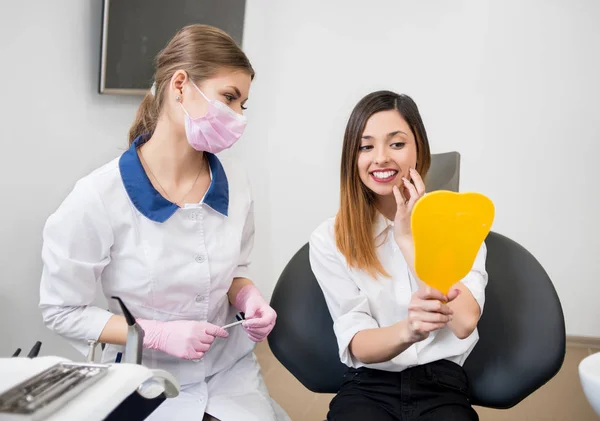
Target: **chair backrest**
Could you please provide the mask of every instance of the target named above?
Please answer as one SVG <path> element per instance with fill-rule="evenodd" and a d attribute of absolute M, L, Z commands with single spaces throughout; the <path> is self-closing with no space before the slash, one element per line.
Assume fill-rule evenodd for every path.
<path fill-rule="evenodd" d="M 491 232 L 485 241 L 488 248 L 487 269 L 489 276 L 484 311 L 478 327 L 480 339 L 465 364 L 472 391 L 471 402 L 475 405 L 497 408 L 507 408 L 515 405 L 553 377 L 562 365 L 565 353 L 565 325 L 560 301 L 548 276 L 537 260 L 519 244 L 499 234 Z M 268 340 L 275 357 L 310 391 L 324 393 L 337 393 L 346 368 L 339 360 L 337 343 L 333 329 L 333 322 L 327 308 L 323 294 L 310 267 L 307 243 L 292 258 L 282 273 L 272 295 L 271 304 L 278 314 L 278 321 Z"/>
<path fill-rule="evenodd" d="M 561 369 L 566 351 L 566 338 L 564 317 L 560 301 L 551 280 L 539 262 L 523 247 L 507 237 L 491 232 L 486 239 L 487 253 L 486 268 L 489 275 L 484 310 L 478 326 L 480 340 L 468 358 L 464 366 L 471 383 L 474 404 L 497 408 L 508 408 L 514 406 L 553 377 Z"/>
<path fill-rule="evenodd" d="M 344 374 L 347 368 L 340 360 L 336 338 L 333 329 L 333 322 L 320 287 L 311 269 L 309 259 L 309 245 L 305 244 L 292 258 L 282 272 L 272 294 L 271 305 L 277 312 L 277 323 L 268 337 L 269 346 L 277 359 L 309 390 L 319 393 L 336 393 L 339 389 Z"/>
<path fill-rule="evenodd" d="M 430 169 L 425 179 L 426 191 L 428 192 L 438 190 L 447 190 L 457 192 L 459 191 L 460 173 L 460 153 L 453 151 L 444 153 L 434 154 L 431 155 L 431 162 Z"/>

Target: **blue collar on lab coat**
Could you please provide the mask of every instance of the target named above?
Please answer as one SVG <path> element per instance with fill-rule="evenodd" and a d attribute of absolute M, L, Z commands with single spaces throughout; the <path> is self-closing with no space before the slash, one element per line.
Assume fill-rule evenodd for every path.
<path fill-rule="evenodd" d="M 136 150 L 140 146 L 147 140 L 147 136 L 143 135 L 135 139 L 131 146 L 120 158 L 119 165 L 122 181 L 130 199 L 138 211 L 151 220 L 161 223 L 165 221 L 174 214 L 178 206 L 165 198 L 155 189 L 143 168 Z M 222 165 L 218 158 L 213 154 L 205 152 L 210 166 L 212 180 L 203 202 L 214 210 L 225 216 L 228 216 L 229 194 L 228 180 Z"/>

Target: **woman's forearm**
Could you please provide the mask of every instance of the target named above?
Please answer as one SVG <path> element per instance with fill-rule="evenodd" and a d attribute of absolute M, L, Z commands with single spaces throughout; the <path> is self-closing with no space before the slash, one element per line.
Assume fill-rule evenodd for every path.
<path fill-rule="evenodd" d="M 471 335 L 477 326 L 480 316 L 480 307 L 470 291 L 466 286 L 459 282 L 452 288 L 461 290 L 455 299 L 448 303 L 448 305 L 453 311 L 453 320 L 448 323 L 448 326 L 459 339 L 464 339 Z"/>
<path fill-rule="evenodd" d="M 228 299 L 231 304 L 235 306 L 236 304 L 236 298 L 239 291 L 244 287 L 248 285 L 253 285 L 252 281 L 246 278 L 234 278 L 232 283 L 228 292 Z"/>
<path fill-rule="evenodd" d="M 414 241 L 412 235 L 408 235 L 396 240 L 396 242 L 414 278 L 420 281 L 416 273 L 414 264 L 415 258 L 415 252 Z"/>
<path fill-rule="evenodd" d="M 371 364 L 389 361 L 409 348 L 413 343 L 407 339 L 407 321 L 403 320 L 395 324 L 387 327 L 380 328 L 366 329 L 357 333 L 349 344 L 350 351 L 355 358 L 365 364 Z"/>
<path fill-rule="evenodd" d="M 105 326 L 101 333 L 99 338 L 99 342 L 103 343 L 121 345 L 125 345 L 127 337 L 127 325 L 126 321 L 124 317 L 119 315 L 113 315 L 108 321 Z"/>

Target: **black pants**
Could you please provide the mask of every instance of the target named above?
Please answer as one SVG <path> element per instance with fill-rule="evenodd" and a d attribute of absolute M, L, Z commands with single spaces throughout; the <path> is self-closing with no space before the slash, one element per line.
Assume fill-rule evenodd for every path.
<path fill-rule="evenodd" d="M 462 367 L 447 360 L 441 360 L 432 363 L 407 369 L 401 372 L 389 372 L 365 368 L 349 369 L 345 375 L 340 391 L 331 402 L 327 421 L 457 421 L 479 421 L 478 415 L 470 405 L 468 380 Z"/>

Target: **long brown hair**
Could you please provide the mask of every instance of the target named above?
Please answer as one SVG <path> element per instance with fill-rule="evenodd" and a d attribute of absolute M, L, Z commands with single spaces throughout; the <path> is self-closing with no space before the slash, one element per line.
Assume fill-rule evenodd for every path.
<path fill-rule="evenodd" d="M 362 137 L 366 123 L 373 114 L 383 111 L 396 110 L 408 124 L 416 140 L 417 154 L 417 171 L 424 178 L 429 168 L 431 160 L 428 138 L 417 105 L 409 96 L 387 91 L 378 91 L 369 94 L 360 100 L 351 113 L 344 135 L 341 164 L 340 207 L 335 223 L 335 232 L 337 247 L 345 257 L 350 267 L 366 271 L 375 278 L 379 274 L 388 276 L 377 256 L 373 229 L 376 213 L 375 204 L 375 194 L 362 183 L 359 175 L 357 163 Z"/>
<path fill-rule="evenodd" d="M 253 80 L 255 73 L 246 55 L 230 36 L 220 29 L 208 25 L 194 24 L 184 27 L 178 31 L 163 50 L 155 57 L 154 89 L 154 95 L 149 91 L 145 96 L 140 105 L 134 122 L 129 131 L 129 143 L 131 144 L 139 135 L 146 134 L 152 135 L 154 131 L 163 105 L 165 88 L 169 83 L 174 73 L 178 70 L 184 70 L 194 82 L 199 83 L 216 75 L 222 68 L 240 69 L 248 72 Z"/>

